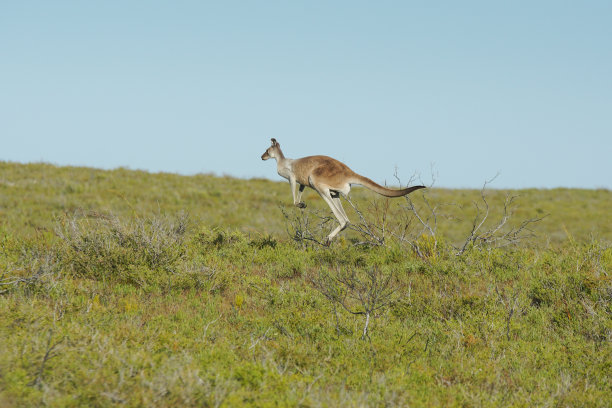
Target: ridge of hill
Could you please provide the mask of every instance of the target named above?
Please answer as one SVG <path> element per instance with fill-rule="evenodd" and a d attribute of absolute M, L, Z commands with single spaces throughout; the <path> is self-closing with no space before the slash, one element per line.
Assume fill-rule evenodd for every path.
<path fill-rule="evenodd" d="M 261 233 L 286 238 L 286 221 L 278 207 L 292 208 L 291 192 L 287 183 L 258 179 L 247 180 L 203 174 L 188 176 L 169 173 L 154 173 L 126 169 L 104 170 L 82 167 L 61 167 L 45 163 L 27 164 L 0 162 L 0 225 L 16 233 L 32 233 L 37 230 L 51 228 L 58 216 L 78 210 L 84 211 L 111 212 L 117 215 L 149 214 L 184 211 L 208 226 L 237 229 L 249 233 Z M 515 222 L 546 216 L 534 228 L 540 244 L 558 244 L 570 239 L 581 241 L 594 239 L 612 241 L 612 191 L 603 189 L 595 190 L 558 188 L 553 189 L 498 190 L 490 189 L 485 191 L 491 210 L 490 221 L 500 219 L 505 198 L 509 195 L 517 196 L 511 219 Z M 483 207 L 480 190 L 467 189 L 459 190 L 433 187 L 409 196 L 418 205 L 424 206 L 423 195 L 437 208 L 439 233 L 452 242 L 462 241 L 469 233 L 476 211 L 474 202 Z M 388 200 L 362 188 L 355 188 L 350 195 L 359 209 L 366 210 L 370 204 Z M 331 213 L 315 192 L 307 188 L 304 198 L 310 209 Z M 390 212 L 396 214 L 405 203 L 404 199 L 392 199 Z M 351 221 L 356 222 L 359 216 L 346 204 Z"/>

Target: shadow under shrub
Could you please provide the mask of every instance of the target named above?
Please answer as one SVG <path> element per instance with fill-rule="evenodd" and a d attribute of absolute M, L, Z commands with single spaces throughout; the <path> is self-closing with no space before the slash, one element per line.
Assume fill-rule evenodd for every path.
<path fill-rule="evenodd" d="M 73 275 L 101 280 L 110 280 L 141 285 L 145 282 L 155 281 L 158 275 L 170 275 L 176 273 L 185 257 L 185 242 L 188 223 L 187 218 L 183 213 L 173 217 L 161 216 L 123 220 L 113 216 L 96 214 L 75 215 L 61 220 L 55 232 L 61 240 L 60 256 L 65 270 Z"/>

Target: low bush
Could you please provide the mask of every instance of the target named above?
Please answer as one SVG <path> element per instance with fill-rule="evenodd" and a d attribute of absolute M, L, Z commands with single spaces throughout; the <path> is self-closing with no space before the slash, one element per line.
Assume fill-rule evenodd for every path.
<path fill-rule="evenodd" d="M 87 214 L 63 218 L 56 230 L 61 242 L 59 253 L 66 272 L 77 276 L 109 281 L 141 284 L 159 274 L 174 274 L 178 272 L 186 253 L 185 241 L 188 224 L 188 219 L 183 213 L 173 217 L 161 216 L 123 220 L 111 215 Z"/>

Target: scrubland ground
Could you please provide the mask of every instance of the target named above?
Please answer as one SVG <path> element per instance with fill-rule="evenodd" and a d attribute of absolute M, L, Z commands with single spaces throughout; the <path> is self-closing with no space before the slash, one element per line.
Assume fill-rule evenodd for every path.
<path fill-rule="evenodd" d="M 316 407 L 339 406 L 611 406 L 612 341 L 612 248 L 612 193 L 607 190 L 556 190 L 486 191 L 486 204 L 477 190 L 429 189 L 406 200 L 385 200 L 366 190 L 355 189 L 351 199 L 364 218 L 345 205 L 355 228 L 344 232 L 330 248 L 316 244 L 331 228 L 325 204 L 313 193 L 305 193 L 306 211 L 293 208 L 288 184 L 259 180 L 239 180 L 226 177 L 155 174 L 124 169 L 108 171 L 41 164 L 23 165 L 0 162 L 0 406 L 293 406 Z M 518 195 L 507 214 L 508 221 L 498 229 L 507 195 Z M 471 241 L 467 240 L 489 204 L 490 214 Z M 507 234 L 540 216 L 515 235 Z"/>

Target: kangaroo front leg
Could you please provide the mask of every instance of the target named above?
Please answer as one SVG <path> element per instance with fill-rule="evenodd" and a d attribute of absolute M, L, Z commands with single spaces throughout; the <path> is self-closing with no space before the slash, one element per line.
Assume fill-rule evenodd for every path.
<path fill-rule="evenodd" d="M 299 193 L 297 187 L 298 183 L 296 182 L 295 178 L 291 177 L 289 181 L 290 181 L 293 197 L 295 207 L 296 206 L 299 208 L 304 208 L 306 207 L 305 203 L 301 202 L 301 196 L 304 189 L 304 186 L 300 184 L 299 191 Z"/>
<path fill-rule="evenodd" d="M 306 204 L 302 201 L 301 200 L 302 194 L 305 188 L 305 186 L 301 184 L 300 183 L 299 188 L 297 195 L 297 202 L 296 206 L 299 208 L 305 208 L 306 206 Z"/>

